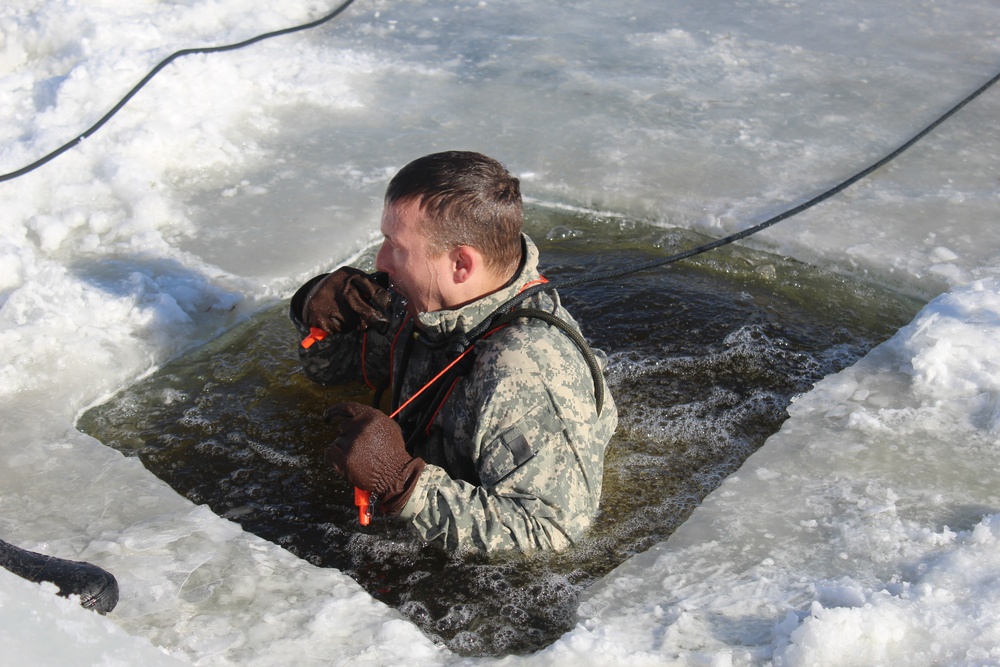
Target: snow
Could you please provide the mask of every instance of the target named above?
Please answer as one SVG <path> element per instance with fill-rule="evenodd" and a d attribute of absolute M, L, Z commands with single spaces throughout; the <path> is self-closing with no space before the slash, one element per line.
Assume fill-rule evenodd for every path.
<path fill-rule="evenodd" d="M 332 24 L 230 53 L 182 58 L 164 70 L 98 133 L 49 164 L 0 188 L 0 537 L 26 548 L 98 563 L 119 577 L 123 601 L 104 618 L 0 570 L 0 612 L 5 664 L 18 665 L 524 664 L 859 665 L 1000 664 L 1000 500 L 997 458 L 1000 433 L 1000 138 L 994 130 L 1000 92 L 989 90 L 895 162 L 827 202 L 744 242 L 919 296 L 929 303 L 910 324 L 853 366 L 822 381 L 790 406 L 791 419 L 666 541 L 632 558 L 585 594 L 577 627 L 536 655 L 474 660 L 449 654 L 339 571 L 319 569 L 181 497 L 139 465 L 74 429 L 81 411 L 282 297 L 319 269 L 350 256 L 374 236 L 387 177 L 412 158 L 449 147 L 481 150 L 506 162 L 533 200 L 591 208 L 719 236 L 745 228 L 823 191 L 888 153 L 995 74 L 1000 64 L 1000 16 L 987 0 L 857 2 L 639 0 L 611 5 L 590 0 L 573 2 L 357 2 Z M 318 18 L 333 8 L 316 0 L 198 0 L 173 2 L 30 0 L 0 9 L 0 173 L 14 171 L 83 132 L 162 59 L 177 49 L 228 43 Z"/>

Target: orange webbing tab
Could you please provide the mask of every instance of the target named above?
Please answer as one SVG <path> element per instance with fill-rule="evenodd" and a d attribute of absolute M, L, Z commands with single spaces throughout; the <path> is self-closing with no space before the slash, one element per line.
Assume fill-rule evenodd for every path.
<path fill-rule="evenodd" d="M 312 327 L 308 336 L 302 340 L 301 345 L 302 347 L 307 349 L 317 342 L 322 340 L 327 336 L 327 332 L 317 327 Z"/>
<path fill-rule="evenodd" d="M 522 286 L 518 293 L 520 293 L 531 287 L 541 284 L 545 284 L 549 282 L 545 277 L 540 275 L 539 278 L 529 282 Z"/>
<path fill-rule="evenodd" d="M 359 509 L 359 523 L 363 526 L 369 525 L 372 512 L 370 504 L 370 492 L 355 487 L 354 492 L 354 503 Z"/>

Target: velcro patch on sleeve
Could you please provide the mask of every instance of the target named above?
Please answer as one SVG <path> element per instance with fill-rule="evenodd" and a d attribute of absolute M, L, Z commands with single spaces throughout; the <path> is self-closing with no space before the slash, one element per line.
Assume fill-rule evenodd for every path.
<path fill-rule="evenodd" d="M 485 487 L 491 487 L 535 456 L 535 452 L 517 424 L 503 432 L 491 443 L 482 467 L 479 474 Z"/>

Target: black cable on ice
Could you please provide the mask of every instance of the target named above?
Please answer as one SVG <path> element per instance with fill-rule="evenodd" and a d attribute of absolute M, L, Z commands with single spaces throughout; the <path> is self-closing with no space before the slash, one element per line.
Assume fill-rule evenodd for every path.
<path fill-rule="evenodd" d="M 896 149 L 873 164 L 809 200 L 748 228 L 720 239 L 656 260 L 624 268 L 588 273 L 578 277 L 545 283 L 528 288 L 501 306 L 479 326 L 467 334 L 466 340 L 473 341 L 491 329 L 495 319 L 509 312 L 530 297 L 542 291 L 570 287 L 623 277 L 660 267 L 710 251 L 750 236 L 806 210 L 832 197 L 891 161 L 915 144 L 957 112 L 1000 80 L 1000 72 L 989 80 Z"/>
<path fill-rule="evenodd" d="M 112 118 L 120 110 L 157 74 L 176 59 L 193 54 L 210 54 L 240 49 L 268 39 L 318 27 L 336 18 L 352 4 L 355 0 L 345 0 L 342 4 L 326 16 L 308 23 L 262 34 L 237 43 L 219 46 L 185 49 L 173 53 L 159 63 L 108 112 L 92 126 L 74 139 L 25 167 L 9 173 L 0 175 L 0 182 L 8 181 L 28 173 L 44 165 L 77 145 L 91 136 Z"/>

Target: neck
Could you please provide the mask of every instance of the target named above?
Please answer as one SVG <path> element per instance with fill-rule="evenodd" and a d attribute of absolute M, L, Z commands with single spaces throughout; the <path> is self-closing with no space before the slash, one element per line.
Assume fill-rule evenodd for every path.
<path fill-rule="evenodd" d="M 455 290 L 446 302 L 445 309 L 457 309 L 490 295 L 510 285 L 517 275 L 505 276 L 491 273 L 483 272 L 481 274 L 461 284 L 454 286 Z"/>

